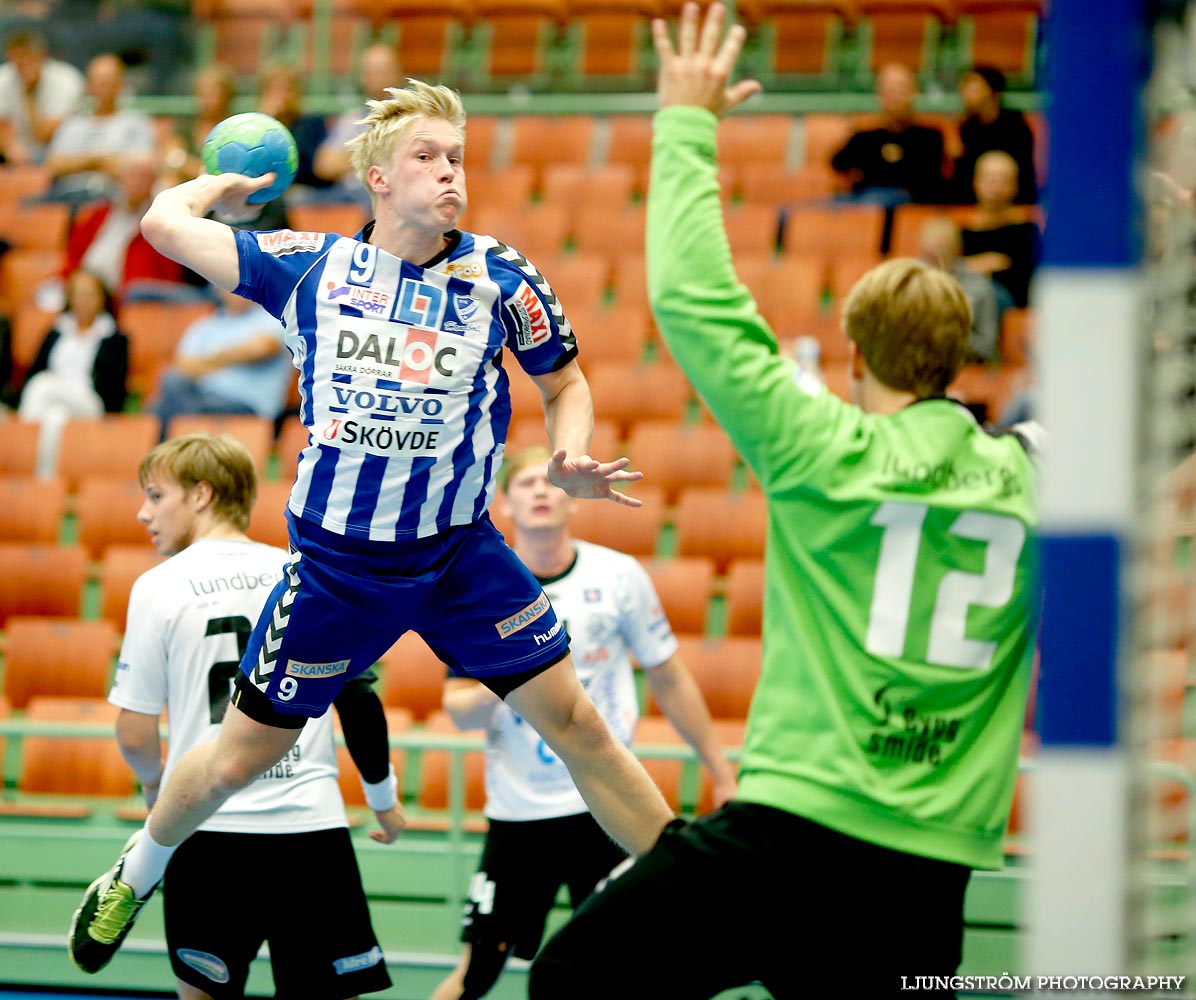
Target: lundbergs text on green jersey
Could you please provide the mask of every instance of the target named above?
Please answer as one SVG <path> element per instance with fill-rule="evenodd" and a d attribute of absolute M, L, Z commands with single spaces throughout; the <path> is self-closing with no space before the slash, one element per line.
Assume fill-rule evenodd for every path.
<path fill-rule="evenodd" d="M 762 671 L 749 714 L 738 798 L 790 811 L 854 837 L 905 852 L 982 868 L 1001 867 L 1003 838 L 1013 794 L 1036 631 L 1034 469 L 1016 436 L 992 437 L 960 406 L 946 399 L 923 400 L 892 415 L 870 415 L 832 395 L 779 355 L 776 340 L 737 278 L 722 224 L 715 156 L 716 118 L 699 107 L 675 107 L 657 113 L 647 232 L 649 290 L 656 321 L 673 355 L 761 482 L 769 498 Z"/>

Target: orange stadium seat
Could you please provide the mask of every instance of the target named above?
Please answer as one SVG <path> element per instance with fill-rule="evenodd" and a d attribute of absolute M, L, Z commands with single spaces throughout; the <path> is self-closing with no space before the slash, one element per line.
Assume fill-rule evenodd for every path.
<path fill-rule="evenodd" d="M 477 85 L 500 84 L 507 86 L 514 82 L 534 82 L 544 79 L 549 69 L 548 60 L 559 27 L 565 19 L 565 9 L 561 0 L 474 0 L 472 7 L 475 17 L 474 35 L 481 33 L 481 65 L 470 69 L 475 73 L 471 78 Z"/>
<path fill-rule="evenodd" d="M 776 207 L 796 202 L 824 200 L 836 191 L 836 175 L 827 167 L 820 165 L 803 166 L 794 171 L 783 165 L 756 163 L 747 163 L 739 170 L 737 184 L 743 199 L 748 205 L 766 205 Z"/>
<path fill-rule="evenodd" d="M 711 560 L 701 557 L 644 558 L 642 562 L 652 582 L 674 632 L 702 634 L 706 631 L 709 606 L 713 588 L 714 566 Z"/>
<path fill-rule="evenodd" d="M 730 487 L 737 462 L 737 454 L 729 438 L 721 428 L 711 423 L 685 424 L 676 420 L 641 420 L 631 425 L 626 447 L 633 468 L 643 470 L 652 483 L 663 488 L 668 505 L 676 502 L 682 490 L 697 486 Z"/>
<path fill-rule="evenodd" d="M 44 194 L 49 188 L 51 180 L 49 174 L 43 166 L 34 164 L 18 165 L 9 163 L 0 167 L 0 202 L 17 204 Z"/>
<path fill-rule="evenodd" d="M 650 19 L 661 15 L 661 8 L 655 0 L 568 0 L 567 6 L 570 27 L 574 36 L 574 49 L 579 55 L 574 71 L 579 83 L 602 82 L 608 85 L 623 81 L 647 83 L 644 74 L 650 61 L 645 58 L 650 48 Z"/>
<path fill-rule="evenodd" d="M 848 293 L 862 275 L 880 263 L 882 259 L 876 251 L 865 251 L 857 253 L 836 255 L 831 262 L 829 276 L 829 289 L 836 306 L 840 306 Z"/>
<path fill-rule="evenodd" d="M 625 364 L 634 364 L 642 361 L 651 336 L 652 320 L 646 305 L 631 303 L 611 306 L 599 306 L 589 309 L 569 309 L 567 315 L 578 340 L 578 346 L 583 365 L 588 365 L 600 362 L 613 362 Z"/>
<path fill-rule="evenodd" d="M 764 591 L 764 563 L 762 559 L 733 559 L 728 566 L 726 580 L 726 630 L 729 635 L 760 635 L 762 631 L 762 614 Z"/>
<path fill-rule="evenodd" d="M 359 0 L 364 13 L 380 28 L 383 36 L 388 32 L 397 32 L 397 46 L 400 63 L 404 74 L 434 82 L 454 81 L 460 74 L 462 67 L 456 65 L 458 54 L 472 18 L 472 6 L 464 0 Z M 471 117 L 469 126 L 472 130 L 474 122 Z"/>
<path fill-rule="evenodd" d="M 156 386 L 158 373 L 173 359 L 178 344 L 187 328 L 197 320 L 212 313 L 215 306 L 203 304 L 184 304 L 160 302 L 139 302 L 126 305 L 121 311 L 120 327 L 130 339 L 129 380 L 131 388 L 146 397 Z"/>
<path fill-rule="evenodd" d="M 87 571 L 86 551 L 80 545 L 31 545 L 16 543 L 0 543 L 0 565 L 5 566 L 5 573 L 0 576 L 0 628 L 13 616 L 38 615 L 74 618 L 79 616 L 83 587 Z"/>
<path fill-rule="evenodd" d="M 578 163 L 545 164 L 543 172 L 542 193 L 544 200 L 573 207 L 586 203 L 606 205 L 616 210 L 628 204 L 632 198 L 636 181 L 635 169 L 627 163 L 608 163 L 594 166 Z"/>
<path fill-rule="evenodd" d="M 244 80 L 254 79 L 263 63 L 289 55 L 287 47 L 291 32 L 295 10 L 292 0 L 196 0 L 192 8 L 192 15 L 200 31 L 209 38 L 214 60 L 229 66 L 236 75 Z"/>
<path fill-rule="evenodd" d="M 680 813 L 684 808 L 682 789 L 686 761 L 679 759 L 639 756 L 640 761 L 672 809 Z M 659 715 L 641 715 L 636 721 L 633 747 L 649 745 L 672 748 L 687 748 L 688 746 L 669 720 Z"/>
<path fill-rule="evenodd" d="M 838 77 L 841 43 L 851 21 L 850 0 L 748 0 L 737 7 L 745 26 L 754 32 L 763 31 L 765 40 L 766 76 L 795 76 L 834 83 Z"/>
<path fill-rule="evenodd" d="M 99 563 L 98 576 L 100 588 L 100 616 L 123 632 L 126 626 L 130 591 L 135 581 L 146 571 L 162 562 L 164 558 L 146 541 L 139 545 L 108 545 Z"/>
<path fill-rule="evenodd" d="M 777 259 L 767 254 L 741 255 L 735 262 L 737 276 L 752 293 L 761 314 L 768 322 L 778 337 L 784 339 L 797 335 L 813 322 L 821 311 L 823 290 L 826 280 L 826 262 L 822 257 L 812 254 Z"/>
<path fill-rule="evenodd" d="M 421 753 L 421 777 L 418 801 L 422 808 L 439 810 L 448 808 L 451 794 L 451 751 L 424 749 Z M 464 751 L 464 808 L 470 811 L 479 811 L 485 807 L 485 762 L 483 750 Z M 425 722 L 425 730 L 430 734 L 461 736 L 467 735 L 457 728 L 446 711 L 438 709 L 429 715 Z"/>
<path fill-rule="evenodd" d="M 651 161 L 652 119 L 651 114 L 614 114 L 605 119 L 607 134 L 607 162 L 614 164 L 624 164 L 630 166 L 635 172 L 636 179 L 635 190 L 638 195 L 646 192 L 648 173 Z"/>
<path fill-rule="evenodd" d="M 903 64 L 919 76 L 926 77 L 934 73 L 940 37 L 953 18 L 949 0 L 855 0 L 856 9 L 867 36 L 868 68 L 873 74 L 885 64 L 892 62 Z"/>
<path fill-rule="evenodd" d="M 878 206 L 848 205 L 832 206 L 799 205 L 793 207 L 787 218 L 783 242 L 786 255 L 821 254 L 830 258 L 848 254 L 879 253 L 884 224 L 884 211 Z"/>
<path fill-rule="evenodd" d="M 266 544 L 288 549 L 287 527 L 285 514 L 288 500 L 293 483 L 293 479 L 273 481 L 259 481 L 256 501 L 250 516 L 250 521 L 247 533 L 251 539 Z"/>
<path fill-rule="evenodd" d="M 623 254 L 642 254 L 644 250 L 644 236 L 646 217 L 645 207 L 642 203 L 630 204 L 617 209 L 604 205 L 593 205 L 584 203 L 576 207 L 573 217 L 573 236 L 576 249 L 580 252 L 599 255 L 613 261 Z"/>
<path fill-rule="evenodd" d="M 724 226 L 733 255 L 772 254 L 779 244 L 779 218 L 777 206 L 758 203 L 728 205 L 724 211 Z"/>
<path fill-rule="evenodd" d="M 26 711 L 28 721 L 71 723 L 108 728 L 105 735 L 72 737 L 28 736 L 22 741 L 21 764 L 17 788 L 24 793 L 118 797 L 129 797 L 134 791 L 133 773 L 123 759 L 112 733 L 119 709 L 102 698 L 35 697 L 30 701 Z"/>
<path fill-rule="evenodd" d="M 519 207 L 509 207 L 501 204 L 479 207 L 471 212 L 473 231 L 489 235 L 523 254 L 538 268 L 542 259 L 555 257 L 565 249 L 569 224 L 569 211 L 562 206 L 540 202 Z"/>
<path fill-rule="evenodd" d="M 738 492 L 716 487 L 690 487 L 682 492 L 674 513 L 674 525 L 676 532 L 677 554 L 685 556 L 705 556 L 714 559 L 717 572 L 724 573 L 731 560 L 738 558 L 763 558 L 766 530 L 766 501 L 762 493 L 754 490 Z"/>
<path fill-rule="evenodd" d="M 3 432 L 0 436 L 0 475 L 8 476 L 29 477 L 34 476 L 37 466 L 37 453 L 41 427 L 40 424 L 9 418 L 0 420 Z"/>
<path fill-rule="evenodd" d="M 608 501 L 579 500 L 575 503 L 570 523 L 571 533 L 577 538 L 613 548 L 631 555 L 648 557 L 655 555 L 659 546 L 661 530 L 665 520 L 665 508 L 662 491 L 657 487 L 644 483 L 634 483 L 625 491 L 630 495 L 639 498 L 644 506 L 634 509 Z"/>
<path fill-rule="evenodd" d="M 309 445 L 309 432 L 297 415 L 292 414 L 284 419 L 275 443 L 275 453 L 277 457 L 277 480 L 293 484 L 297 469 L 300 452 Z"/>
<path fill-rule="evenodd" d="M 321 92 L 335 88 L 337 84 L 352 84 L 360 52 L 372 40 L 374 32 L 366 6 L 361 0 L 330 0 L 326 35 L 319 35 L 319 28 L 326 26 L 314 20 L 323 8 L 316 0 L 292 0 L 302 36 L 302 47 L 298 54 L 297 64 L 310 81 L 309 86 L 312 90 Z M 324 64 L 319 66 L 319 54 L 323 54 Z M 337 230 L 313 230 L 327 232 Z"/>
<path fill-rule="evenodd" d="M 265 472 L 274 443 L 274 422 L 268 418 L 242 414 L 182 414 L 171 420 L 170 427 L 170 438 L 176 438 L 193 432 L 202 432 L 216 435 L 227 434 L 245 446 L 252 457 L 259 474 Z"/>
<path fill-rule="evenodd" d="M 70 208 L 65 204 L 53 202 L 19 204 L 8 216 L 5 227 L 0 232 L 0 236 L 16 248 L 27 250 L 38 250 L 59 253 L 66 244 Z"/>
<path fill-rule="evenodd" d="M 449 670 L 417 633 L 408 631 L 379 660 L 382 678 L 382 699 L 386 706 L 409 709 L 417 721 L 425 721 L 431 713 L 441 709 L 443 686 Z"/>
<path fill-rule="evenodd" d="M 719 719 L 745 719 L 760 675 L 762 655 L 762 642 L 758 637 L 736 636 L 713 638 L 696 635 L 680 635 L 678 654 L 693 676 L 706 701 L 712 717 Z"/>
<path fill-rule="evenodd" d="M 93 476 L 124 478 L 137 483 L 140 460 L 159 440 L 159 420 L 153 415 L 145 412 L 134 414 L 110 414 L 96 420 L 74 419 L 67 422 L 62 435 L 58 462 L 59 472 L 70 492 L 78 491 L 82 479 Z"/>
<path fill-rule="evenodd" d="M 287 207 L 287 213 L 291 228 L 297 231 L 341 234 L 347 236 L 355 236 L 368 219 L 368 214 L 363 207 L 355 204 L 301 204 Z"/>
<path fill-rule="evenodd" d="M 591 114 L 555 115 L 521 114 L 511 118 L 510 157 L 512 164 L 531 166 L 536 173 L 536 191 L 542 190 L 545 172 L 562 164 L 586 165 L 590 163 L 597 121 Z"/>
<path fill-rule="evenodd" d="M 492 170 L 468 171 L 467 187 L 470 204 L 482 209 L 490 207 L 510 211 L 530 203 L 534 194 L 535 172 L 530 165 L 523 164 Z M 472 219 L 467 209 L 466 217 Z M 467 164 L 470 155 L 467 151 Z"/>
<path fill-rule="evenodd" d="M 70 697 L 102 698 L 107 695 L 113 660 L 118 648 L 118 633 L 112 623 L 104 620 L 90 621 L 57 618 L 16 616 L 9 619 L 5 627 L 4 693 L 13 708 L 24 709 L 32 697 L 44 695 Z"/>
<path fill-rule="evenodd" d="M 548 448 L 547 430 L 542 416 L 528 416 L 512 421 L 508 431 L 505 455 L 509 459 L 525 448 L 537 445 Z M 590 446 L 590 455 L 603 461 L 608 461 L 622 454 L 617 426 L 610 420 L 596 419 Z"/>
<path fill-rule="evenodd" d="M 742 749 L 746 727 L 746 720 L 738 719 L 713 719 L 713 725 L 721 747 L 725 753 L 732 749 Z M 712 782 L 709 771 L 702 766 L 699 776 L 699 795 L 696 812 L 699 816 L 715 809 Z"/>
<path fill-rule="evenodd" d="M 534 262 L 546 277 L 567 316 L 571 318 L 575 311 L 597 309 L 603 302 L 610 272 L 609 262 L 603 257 L 584 254 L 571 254 Z"/>
<path fill-rule="evenodd" d="M 12 321 L 12 348 L 14 367 L 19 374 L 23 375 L 31 365 L 45 337 L 57 317 L 58 313 L 43 311 L 34 303 L 28 302 L 17 310 Z"/>
<path fill-rule="evenodd" d="M 66 489 L 60 479 L 37 479 L 30 476 L 1 476 L 0 481 L 0 541 L 39 544 L 54 544 L 58 540 L 62 519 L 66 512 Z"/>
<path fill-rule="evenodd" d="M 794 116 L 787 114 L 744 113 L 726 117 L 719 124 L 718 135 L 719 162 L 721 166 L 736 168 L 749 163 L 791 165 L 797 137 Z"/>
<path fill-rule="evenodd" d="M 961 65 L 989 65 L 1000 69 L 1016 84 L 1029 87 L 1034 84 L 1037 47 L 1042 18 L 1045 8 L 1044 0 L 952 0 L 958 21 L 961 40 Z"/>
<path fill-rule="evenodd" d="M 542 395 L 531 377 L 521 370 L 508 370 L 509 386 L 513 420 L 534 417 L 543 418 L 543 410 Z M 518 365 L 514 364 L 513 369 L 518 369 Z"/>
<path fill-rule="evenodd" d="M 622 436 L 626 437 L 630 426 L 637 421 L 648 419 L 666 419 L 679 420 L 684 417 L 692 392 L 688 382 L 679 368 L 670 361 L 657 361 L 647 364 L 627 364 L 616 362 L 596 362 L 591 365 L 582 365 L 591 389 L 596 417 L 613 420 L 619 425 Z"/>
<path fill-rule="evenodd" d="M 134 546 L 148 542 L 147 528 L 137 520 L 137 515 L 146 498 L 137 477 L 86 476 L 79 484 L 76 511 L 78 539 L 92 559 L 100 559 L 111 545 Z"/>
<path fill-rule="evenodd" d="M 60 274 L 64 263 L 63 250 L 31 249 L 13 249 L 0 256 L 0 299 L 9 313 L 15 313 L 23 306 L 33 301 L 36 290 L 43 282 Z"/>
<path fill-rule="evenodd" d="M 338 781 L 343 800 L 347 806 L 366 807 L 366 802 L 358 771 L 347 748 L 338 742 L 336 750 L 339 773 Z M 401 708 L 384 708 L 389 736 L 407 732 L 412 728 L 413 716 L 409 710 Z M 400 792 L 404 787 L 404 776 L 407 752 L 401 747 L 391 747 L 390 757 Z M 334 710 L 333 715 L 335 733 L 341 737 L 342 731 L 339 716 Z"/>
<path fill-rule="evenodd" d="M 622 306 L 633 306 L 648 311 L 648 297 L 646 279 L 646 262 L 642 247 L 637 251 L 615 257 L 612 262 L 612 283 L 615 303 Z"/>

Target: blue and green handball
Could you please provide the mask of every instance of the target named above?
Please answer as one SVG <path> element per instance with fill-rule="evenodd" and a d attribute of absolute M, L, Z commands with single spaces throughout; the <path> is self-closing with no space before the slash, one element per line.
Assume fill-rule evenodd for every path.
<path fill-rule="evenodd" d="M 231 116 L 218 123 L 207 136 L 201 154 L 205 169 L 209 174 L 236 173 L 256 178 L 273 171 L 277 177 L 270 186 L 252 194 L 246 199 L 249 204 L 261 204 L 279 197 L 293 182 L 298 166 L 298 150 L 291 132 L 275 118 L 259 112 L 248 112 Z"/>

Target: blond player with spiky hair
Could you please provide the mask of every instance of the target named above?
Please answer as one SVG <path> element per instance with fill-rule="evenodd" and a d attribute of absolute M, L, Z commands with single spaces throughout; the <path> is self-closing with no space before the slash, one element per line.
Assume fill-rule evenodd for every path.
<path fill-rule="evenodd" d="M 537 580 L 506 544 L 487 516 L 510 416 L 506 355 L 540 388 L 552 451 L 550 479 L 572 496 L 638 505 L 612 485 L 641 478 L 621 459 L 603 464 L 588 455 L 594 417 L 589 388 L 578 366 L 576 338 L 547 280 L 517 249 L 455 227 L 466 206 L 464 111 L 455 92 L 412 80 L 384 101 L 370 101 L 365 133 L 351 141 L 350 155 L 374 202 L 375 218 L 355 238 L 313 232 L 239 232 L 206 217 L 212 210 L 243 214 L 246 197 L 273 180 L 230 174 L 203 176 L 161 193 L 143 219 L 142 230 L 155 248 L 223 288 L 254 299 L 282 322 L 299 377 L 300 416 L 309 432 L 286 512 L 292 557 L 251 638 L 219 736 L 180 759 L 141 836 L 89 890 L 74 923 L 70 951 L 82 969 L 98 972 L 116 951 L 177 847 L 227 799 L 285 756 L 308 718 L 322 714 L 346 682 L 366 671 L 405 631 L 415 629 L 455 673 L 480 680 L 535 728 L 563 761 L 597 821 L 631 854 L 647 851 L 673 814 L 632 752 L 616 740 L 576 678 L 564 630 Z"/>

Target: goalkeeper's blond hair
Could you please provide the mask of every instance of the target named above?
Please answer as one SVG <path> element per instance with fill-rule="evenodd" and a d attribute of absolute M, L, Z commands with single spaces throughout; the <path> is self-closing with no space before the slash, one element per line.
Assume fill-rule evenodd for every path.
<path fill-rule="evenodd" d="M 413 120 L 417 118 L 441 119 L 453 126 L 464 144 L 466 115 L 459 93 L 445 86 L 434 86 L 409 77 L 405 88 L 386 88 L 389 99 L 366 101 L 369 113 L 357 123 L 366 126 L 366 130 L 345 144 L 354 172 L 368 191 L 367 173 L 371 166 L 389 167 L 395 146 L 401 141 Z"/>

